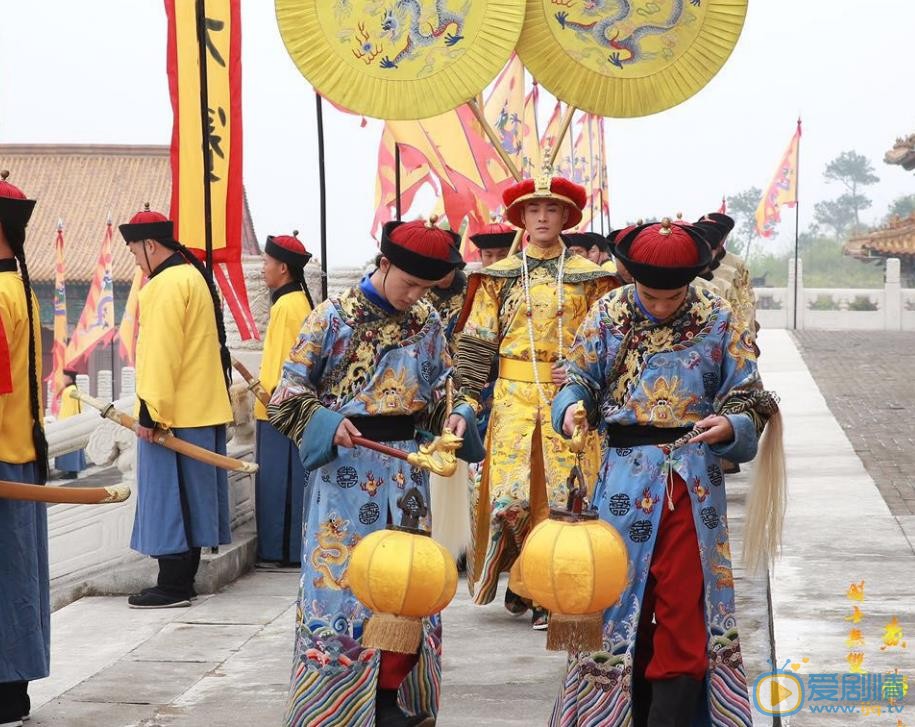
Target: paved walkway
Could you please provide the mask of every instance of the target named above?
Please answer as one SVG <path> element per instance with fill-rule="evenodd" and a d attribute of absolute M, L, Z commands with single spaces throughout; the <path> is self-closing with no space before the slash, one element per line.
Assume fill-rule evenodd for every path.
<path fill-rule="evenodd" d="M 910 543 L 915 549 L 915 374 L 915 332 L 853 331 L 799 331 L 794 334 L 805 362 L 822 393 L 832 413 L 844 431 L 891 511 L 907 534 Z"/>
<path fill-rule="evenodd" d="M 172 727 L 280 724 L 291 659 L 296 574 L 258 571 L 187 609 L 145 612 L 128 610 L 122 598 L 85 598 L 53 614 L 52 677 L 33 685 L 33 725 L 75 727 Z M 782 393 L 791 491 L 784 552 L 770 579 L 777 665 L 789 659 L 804 673 L 847 670 L 848 615 L 853 611 L 845 593 L 851 582 L 865 581 L 865 599 L 860 604 L 866 668 L 915 673 L 911 650 L 878 648 L 884 624 L 895 614 L 908 635 L 915 634 L 912 592 L 915 581 L 915 559 L 900 528 L 827 406 L 786 331 L 765 331 L 761 341 L 766 385 Z M 472 606 L 462 582 L 457 598 L 445 613 L 444 694 L 439 726 L 489 725 L 545 725 L 564 666 L 564 656 L 544 651 L 544 634 L 530 631 L 527 620 L 510 618 L 497 603 L 483 609 Z M 738 563 L 735 572 L 742 648 L 751 684 L 770 668 L 771 642 L 768 578 L 748 578 Z M 745 473 L 728 479 L 733 552 L 739 554 L 744 499 L 750 477 Z M 850 725 L 849 715 L 831 717 L 804 711 L 780 723 L 798 725 Z M 773 720 L 757 713 L 757 725 L 771 725 Z M 896 725 L 885 714 L 878 723 Z"/>

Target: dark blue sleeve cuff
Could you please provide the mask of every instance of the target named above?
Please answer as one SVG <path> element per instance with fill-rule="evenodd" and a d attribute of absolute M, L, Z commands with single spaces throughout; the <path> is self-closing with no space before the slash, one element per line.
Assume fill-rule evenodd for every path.
<path fill-rule="evenodd" d="M 562 436 L 568 438 L 563 432 L 563 421 L 567 408 L 582 400 L 588 415 L 589 422 L 593 417 L 594 401 L 587 389 L 583 385 L 573 383 L 565 386 L 560 390 L 552 402 L 551 411 L 551 420 L 554 430 Z"/>
<path fill-rule="evenodd" d="M 457 406 L 453 409 L 452 414 L 456 414 L 462 417 L 466 424 L 465 431 L 463 437 L 463 443 L 456 453 L 457 457 L 467 462 L 473 463 L 482 461 L 485 457 L 485 450 L 477 427 L 476 416 L 471 406 L 465 403 Z"/>
<path fill-rule="evenodd" d="M 337 455 L 337 449 L 333 442 L 336 431 L 344 417 L 340 414 L 323 407 L 318 407 L 303 431 L 302 442 L 299 448 L 299 456 L 305 471 L 313 470 L 335 459 Z"/>
<path fill-rule="evenodd" d="M 141 426 L 148 428 L 155 428 L 156 423 L 152 418 L 147 406 L 146 402 L 141 399 L 140 402 L 138 421 Z"/>
<path fill-rule="evenodd" d="M 756 455 L 758 444 L 758 436 L 752 419 L 747 414 L 725 414 L 726 418 L 730 421 L 734 432 L 734 439 L 729 442 L 710 445 L 709 450 L 718 457 L 737 463 L 750 462 Z"/>

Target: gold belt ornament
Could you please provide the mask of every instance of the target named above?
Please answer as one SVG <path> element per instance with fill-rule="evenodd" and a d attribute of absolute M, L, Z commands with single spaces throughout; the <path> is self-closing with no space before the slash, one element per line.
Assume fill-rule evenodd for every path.
<path fill-rule="evenodd" d="M 535 372 L 535 366 L 540 382 L 549 384 L 552 380 L 552 373 L 553 363 L 544 361 L 538 361 L 534 364 L 529 361 L 525 361 L 500 357 L 499 362 L 499 377 L 508 380 L 532 383 L 536 383 Z"/>

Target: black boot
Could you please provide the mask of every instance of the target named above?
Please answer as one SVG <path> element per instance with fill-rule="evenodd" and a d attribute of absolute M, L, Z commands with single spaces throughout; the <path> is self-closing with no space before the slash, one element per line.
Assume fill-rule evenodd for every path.
<path fill-rule="evenodd" d="M 178 556 L 158 557 L 159 571 L 156 587 L 143 590 L 141 593 L 132 595 L 127 599 L 129 607 L 139 609 L 182 607 L 190 606 L 190 600 L 193 583 L 193 559 L 191 551 Z"/>
<path fill-rule="evenodd" d="M 651 681 L 651 704 L 648 716 L 648 727 L 691 727 L 698 700 L 704 685 L 704 681 L 684 676 L 680 676 L 671 679 Z"/>
<path fill-rule="evenodd" d="M 198 594 L 195 588 L 195 579 L 199 568 L 201 556 L 201 548 L 191 548 L 191 555 L 190 584 L 188 591 L 190 601 L 197 600 Z"/>
<path fill-rule="evenodd" d="M 26 707 L 22 697 L 25 692 L 23 685 L 27 686 L 27 682 L 0 682 L 0 726 L 5 727 L 20 727 L 22 724 L 23 711 Z"/>
<path fill-rule="evenodd" d="M 436 718 L 425 715 L 421 715 L 414 717 L 408 717 L 400 708 L 397 701 L 398 690 L 379 689 L 376 692 L 376 704 L 375 723 L 376 727 L 434 727 Z"/>
<path fill-rule="evenodd" d="M 527 612 L 530 607 L 529 602 L 511 590 L 510 588 L 506 588 L 504 603 L 505 607 L 512 615 L 519 616 Z"/>
<path fill-rule="evenodd" d="M 648 723 L 648 717 L 652 696 L 651 683 L 642 677 L 635 676 L 633 680 L 632 687 L 632 709 L 633 727 L 647 727 Z"/>

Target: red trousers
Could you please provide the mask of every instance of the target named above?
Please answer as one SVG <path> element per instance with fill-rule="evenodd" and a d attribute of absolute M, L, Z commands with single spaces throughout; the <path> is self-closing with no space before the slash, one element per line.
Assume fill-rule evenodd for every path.
<path fill-rule="evenodd" d="M 412 654 L 405 654 L 382 650 L 381 654 L 377 688 L 387 690 L 397 690 L 418 661 L 419 657 L 418 653 Z"/>
<path fill-rule="evenodd" d="M 708 663 L 708 640 L 705 616 L 704 581 L 689 494 L 682 478 L 674 473 L 672 494 L 675 510 L 669 510 L 666 492 L 658 506 L 663 507 L 643 600 L 638 631 L 635 660 L 637 676 L 653 681 L 685 676 L 700 680 L 705 677 Z"/>

